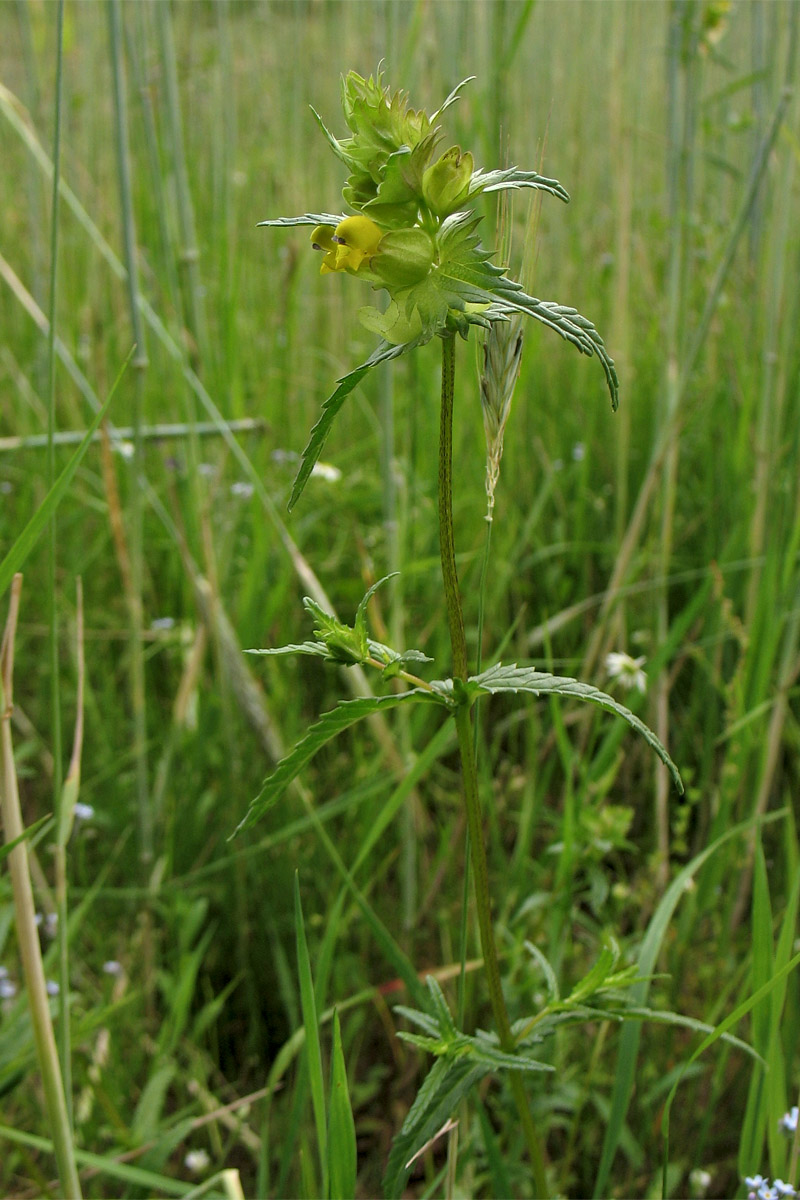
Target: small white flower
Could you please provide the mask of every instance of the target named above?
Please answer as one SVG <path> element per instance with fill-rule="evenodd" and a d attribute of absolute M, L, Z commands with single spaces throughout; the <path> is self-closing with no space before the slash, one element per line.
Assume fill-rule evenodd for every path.
<path fill-rule="evenodd" d="M 135 453 L 135 448 L 132 442 L 125 440 L 116 440 L 112 442 L 112 449 L 126 461 L 132 460 Z"/>
<path fill-rule="evenodd" d="M 322 462 L 316 462 L 312 468 L 311 475 L 314 477 L 322 478 L 329 482 L 334 483 L 338 482 L 342 476 L 341 470 L 333 465 Z"/>
<path fill-rule="evenodd" d="M 168 616 L 153 619 L 150 627 L 152 632 L 169 631 L 175 626 L 175 618 Z"/>
<path fill-rule="evenodd" d="M 16 985 L 10 978 L 3 976 L 5 977 L 0 977 L 0 1000 L 7 1000 L 12 998 L 16 995 L 17 989 Z"/>
<path fill-rule="evenodd" d="M 645 660 L 644 656 L 633 658 L 625 652 L 610 652 L 606 658 L 606 671 L 611 679 L 617 679 L 622 686 L 628 690 L 635 688 L 642 693 L 646 691 L 647 679 L 643 667 Z"/>
<path fill-rule="evenodd" d="M 586 453 L 584 444 L 581 442 L 577 442 L 572 449 L 572 457 L 574 461 L 579 462 L 583 461 Z"/>
<path fill-rule="evenodd" d="M 103 965 L 102 969 L 104 973 L 113 976 L 120 976 L 123 972 L 123 967 L 117 960 L 108 960 Z"/>
<path fill-rule="evenodd" d="M 203 1149 L 192 1150 L 187 1153 L 184 1160 L 185 1167 L 191 1172 L 195 1174 L 199 1174 L 208 1168 L 210 1164 L 210 1159 L 208 1153 Z"/>
<path fill-rule="evenodd" d="M 785 1113 L 779 1122 L 779 1127 L 780 1131 L 787 1135 L 793 1135 L 797 1129 L 799 1112 L 798 1106 L 793 1106 L 789 1112 Z"/>
<path fill-rule="evenodd" d="M 245 499 L 248 499 L 252 497 L 254 490 L 253 484 L 245 481 L 235 481 L 230 488 L 231 495 Z"/>
<path fill-rule="evenodd" d="M 76 821 L 88 821 L 94 818 L 95 812 L 94 808 L 90 805 L 81 802 L 77 802 L 74 807 L 74 816 Z"/>
<path fill-rule="evenodd" d="M 48 995 L 55 996 L 59 994 L 60 990 L 58 982 L 51 980 L 46 980 L 46 990 Z"/>
<path fill-rule="evenodd" d="M 780 1197 L 795 1197 L 797 1193 L 794 1187 L 790 1184 L 783 1181 L 779 1178 L 776 1178 L 773 1182 L 773 1189 Z"/>
<path fill-rule="evenodd" d="M 198 464 L 197 470 L 199 475 L 206 478 L 210 478 L 215 476 L 217 472 L 217 468 L 214 464 L 203 462 Z"/>
<path fill-rule="evenodd" d="M 710 1172 L 700 1168 L 695 1168 L 690 1173 L 689 1180 L 693 1195 L 700 1197 L 705 1196 L 712 1180 L 712 1176 Z"/>

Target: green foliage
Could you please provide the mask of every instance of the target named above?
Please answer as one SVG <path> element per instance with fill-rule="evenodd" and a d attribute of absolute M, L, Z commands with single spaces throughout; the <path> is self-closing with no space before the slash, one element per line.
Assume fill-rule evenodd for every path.
<path fill-rule="evenodd" d="M 391 1142 L 413 1104 L 422 1072 L 445 1062 L 396 1037 L 395 1003 L 429 1013 L 430 995 L 420 981 L 434 970 L 466 1037 L 491 1026 L 476 941 L 467 935 L 462 987 L 459 930 L 464 884 L 454 728 L 446 704 L 401 701 L 382 693 L 451 671 L 436 562 L 437 343 L 397 353 L 422 328 L 422 316 L 347 270 L 322 275 L 308 235 L 353 213 L 410 230 L 409 155 L 389 146 L 382 177 L 330 154 L 307 104 L 311 100 L 343 143 L 355 130 L 336 117 L 338 76 L 387 56 L 386 77 L 405 86 L 442 134 L 413 182 L 438 224 L 470 208 L 484 248 L 510 246 L 488 263 L 525 282 L 525 296 L 566 298 L 593 317 L 617 360 L 624 400 L 613 421 L 597 402 L 598 369 L 527 322 L 498 488 L 480 631 L 484 533 L 478 347 L 458 347 L 454 525 L 470 655 L 591 682 L 651 725 L 687 786 L 680 800 L 668 783 L 660 844 L 655 800 L 666 772 L 629 724 L 596 705 L 525 691 L 474 703 L 489 883 L 507 1004 L 515 1031 L 571 995 L 602 955 L 608 929 L 640 983 L 551 1012 L 546 1036 L 530 1052 L 554 1069 L 523 1077 L 548 1156 L 551 1191 L 568 1197 L 661 1194 L 662 1109 L 679 1075 L 668 1138 L 671 1195 L 689 1195 L 693 1169 L 709 1171 L 708 1195 L 739 1194 L 742 1173 L 788 1176 L 791 1147 L 774 1114 L 796 1102 L 800 987 L 792 961 L 797 877 L 791 814 L 764 823 L 797 795 L 799 229 L 792 5 L 121 5 L 135 262 L 149 365 L 125 373 L 109 410 L 109 454 L 90 442 L 58 505 L 56 644 L 64 729 L 74 727 L 76 574 L 85 584 L 86 730 L 80 799 L 96 811 L 75 823 L 66 846 L 74 1133 L 85 1196 L 234 1195 L 218 1172 L 239 1171 L 244 1195 L 313 1195 L 321 1188 L 304 1032 L 294 964 L 293 870 L 299 867 L 325 1072 L 338 1011 L 357 1140 L 356 1195 L 378 1195 Z M 15 544 L 48 495 L 45 469 L 48 229 L 52 206 L 55 22 L 53 5 L 0 5 L 0 558 Z M 88 431 L 133 340 L 116 167 L 115 131 L 105 8 L 66 4 L 57 312 L 55 477 Z M 5 870 L 0 871 L 0 1194 L 46 1195 L 54 1176 Z M 406 1195 L 530 1195 L 530 1164 L 513 1110 L 512 1080 L 523 1072 L 487 1073 L 449 1115 L 459 1122 L 412 1163 Z M 46 539 L 30 543 L 10 719 L 26 822 L 53 810 Z M 250 800 L 319 714 L 379 691 L 387 702 L 322 746 L 279 805 L 230 842 Z M 353 630 L 360 597 L 378 577 L 402 571 L 371 600 L 367 651 L 377 664 L 340 666 L 322 641 L 302 631 L 304 595 Z M 306 472 L 302 504 L 281 519 L 319 403 L 382 339 L 392 357 L 357 379 L 326 428 L 321 470 Z M 35 893 L 48 980 L 60 976 L 49 928 L 54 888 L 53 827 L 39 828 Z M 138 653 L 153 858 L 142 856 L 132 675 Z M 645 658 L 645 695 L 603 672 L 610 649 Z M 720 1037 L 684 1070 L 695 1049 L 732 1014 L 760 1059 Z M 515 187 L 489 168 L 510 162 L 538 167 L 538 188 Z M 142 502 L 142 575 L 129 589 L 124 567 Z M 283 646 L 309 637 L 306 654 L 242 657 L 241 646 Z M 269 235 L 254 228 L 259 217 L 321 208 Z M 342 202 L 342 183 L 359 168 L 366 211 Z M 447 109 L 434 112 L 458 78 L 479 75 Z M 143 409 L 141 453 L 134 461 L 134 407 Z M 495 199 L 514 201 L 495 237 Z M 211 1161 L 197 1174 L 185 1162 L 190 1149 Z M 467 202 L 458 181 L 473 156 Z M 132 613 L 139 603 L 142 634 L 136 650 Z M 436 290 L 419 289 L 428 320 Z"/>
<path fill-rule="evenodd" d="M 609 695 L 590 685 L 572 678 L 555 676 L 529 668 L 498 664 L 477 676 L 471 677 L 468 686 L 469 695 L 474 698 L 481 694 L 514 693 L 527 692 L 537 696 L 549 694 L 573 697 L 596 705 L 621 717 L 633 728 L 641 734 L 670 771 L 678 791 L 682 794 L 684 789 L 679 771 L 664 747 L 650 729 L 632 712 Z"/>
<path fill-rule="evenodd" d="M 352 1200 L 355 1193 L 357 1169 L 357 1157 L 356 1136 L 348 1088 L 347 1073 L 342 1045 L 341 1030 L 338 1012 L 334 1012 L 333 1043 L 331 1066 L 330 1095 L 328 1109 L 329 1117 L 327 1138 L 328 1156 L 328 1167 L 331 1200 Z"/>

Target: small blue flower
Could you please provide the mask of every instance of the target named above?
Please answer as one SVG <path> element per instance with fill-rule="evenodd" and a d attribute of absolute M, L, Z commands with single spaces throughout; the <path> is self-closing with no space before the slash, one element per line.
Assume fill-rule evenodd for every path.
<path fill-rule="evenodd" d="M 783 1197 L 795 1197 L 797 1193 L 794 1187 L 790 1183 L 785 1183 L 780 1179 L 773 1180 L 773 1189 L 778 1196 Z M 795 1107 L 795 1120 L 797 1119 L 797 1110 Z"/>

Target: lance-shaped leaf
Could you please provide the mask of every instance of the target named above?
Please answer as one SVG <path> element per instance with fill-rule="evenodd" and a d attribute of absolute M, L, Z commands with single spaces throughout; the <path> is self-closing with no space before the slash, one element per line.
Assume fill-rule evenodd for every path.
<path fill-rule="evenodd" d="M 503 288 L 502 303 L 508 310 L 527 314 L 553 330 L 570 342 L 581 352 L 589 356 L 597 356 L 605 374 L 613 411 L 617 409 L 619 401 L 619 383 L 614 361 L 609 354 L 601 337 L 594 324 L 571 307 L 564 306 L 552 301 L 543 301 L 527 295 L 521 290 L 513 294 L 507 294 Z"/>
<path fill-rule="evenodd" d="M 288 786 L 321 748 L 341 732 L 373 713 L 410 702 L 436 703 L 446 708 L 450 707 L 447 698 L 440 693 L 430 692 L 420 688 L 389 696 L 359 698 L 342 702 L 334 709 L 324 714 L 307 732 L 290 753 L 281 760 L 275 769 L 265 780 L 260 791 L 251 803 L 245 816 L 234 832 L 233 837 L 255 823 L 275 804 Z"/>
<path fill-rule="evenodd" d="M 633 728 L 642 735 L 669 770 L 679 792 L 683 795 L 684 787 L 677 767 L 656 735 L 631 711 L 611 696 L 590 685 L 570 677 L 559 677 L 527 667 L 497 665 L 479 675 L 471 677 L 467 686 L 473 697 L 484 693 L 493 694 L 504 692 L 524 692 L 538 696 L 555 694 L 567 696 L 595 704 L 621 717 Z"/>
<path fill-rule="evenodd" d="M 266 220 L 257 223 L 257 227 L 287 227 L 307 225 L 315 226 L 320 225 L 338 226 L 346 217 L 342 214 L 331 214 L 319 213 L 313 214 L 308 213 L 293 217 L 284 217 Z"/>
<path fill-rule="evenodd" d="M 556 179 L 544 177 L 535 172 L 522 171 L 515 166 L 504 170 L 485 171 L 478 169 L 473 173 L 467 198 L 469 200 L 482 192 L 489 192 L 526 187 L 547 191 L 567 204 L 570 199 L 569 194 Z"/>
<path fill-rule="evenodd" d="M 330 659 L 331 655 L 327 646 L 321 642 L 312 642 L 308 641 L 301 644 L 288 644 L 282 647 L 262 649 L 258 648 L 244 649 L 244 653 L 263 656 L 282 656 L 296 654 L 319 657 L 325 659 Z"/>
<path fill-rule="evenodd" d="M 416 340 L 396 345 L 382 341 L 367 361 L 340 379 L 337 387 L 330 397 L 324 402 L 320 417 L 312 429 L 308 441 L 301 458 L 301 465 L 294 482 L 288 506 L 291 511 L 302 492 L 314 466 L 319 457 L 331 427 L 346 398 L 374 366 L 396 357 L 418 344 Z"/>
<path fill-rule="evenodd" d="M 598 356 L 605 374 L 613 409 L 617 409 L 619 386 L 613 360 L 608 353 L 601 337 L 594 325 L 574 309 L 527 295 L 520 284 L 508 277 L 505 271 L 490 261 L 492 255 L 480 246 L 477 231 L 480 219 L 470 212 L 454 213 L 444 221 L 437 237 L 440 265 L 435 282 L 451 306 L 485 303 L 491 306 L 483 315 L 490 319 L 503 319 L 520 312 L 532 317 L 552 329 L 588 356 Z"/>
<path fill-rule="evenodd" d="M 468 1059 L 438 1059 L 423 1083 L 400 1131 L 393 1142 L 384 1180 L 384 1193 L 388 1200 L 399 1200 L 413 1162 L 417 1154 L 451 1117 L 462 1100 L 477 1082 L 490 1072 L 491 1068 L 488 1064 Z"/>

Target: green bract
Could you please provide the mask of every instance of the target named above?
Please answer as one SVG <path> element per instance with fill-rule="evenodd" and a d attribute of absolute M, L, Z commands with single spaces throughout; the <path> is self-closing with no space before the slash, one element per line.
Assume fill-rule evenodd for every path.
<path fill-rule="evenodd" d="M 574 309 L 527 295 L 521 286 L 491 262 L 492 255 L 481 246 L 476 229 L 481 219 L 470 206 L 480 193 L 527 187 L 546 191 L 566 202 L 570 197 L 556 180 L 515 168 L 491 171 L 475 169 L 472 154 L 454 145 L 440 152 L 443 135 L 436 121 L 457 98 L 462 82 L 433 116 L 410 108 L 407 93 L 383 87 L 380 73 L 366 80 L 352 70 L 342 81 L 342 106 L 351 136 L 338 140 L 314 113 L 332 149 L 349 172 L 342 196 L 354 214 L 313 213 L 261 222 L 264 226 L 312 225 L 311 245 L 323 253 L 321 273 L 340 271 L 357 276 L 389 294 L 386 308 L 362 308 L 361 321 L 383 339 L 369 360 L 344 377 L 326 402 L 306 448 L 290 501 L 292 507 L 311 472 L 335 416 L 347 396 L 372 366 L 438 336 L 468 335 L 470 325 L 486 326 L 520 312 L 530 315 L 567 339 L 582 353 L 600 358 L 614 409 L 617 405 L 618 383 L 614 365 L 595 326 Z"/>

